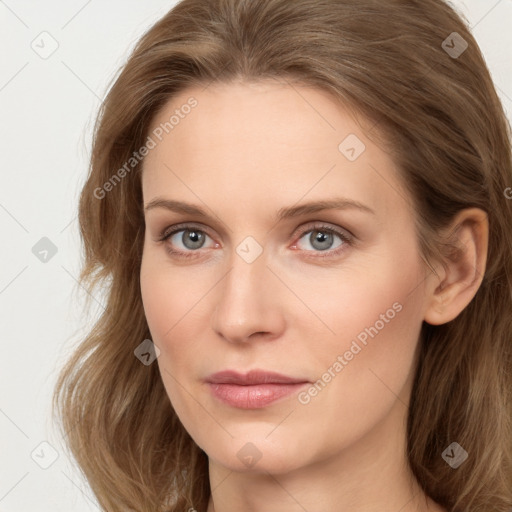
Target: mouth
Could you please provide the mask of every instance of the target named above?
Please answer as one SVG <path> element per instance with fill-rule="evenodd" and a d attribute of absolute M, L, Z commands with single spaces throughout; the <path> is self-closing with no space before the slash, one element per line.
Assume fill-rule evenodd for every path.
<path fill-rule="evenodd" d="M 215 398 L 230 406 L 242 409 L 257 409 L 265 407 L 298 391 L 303 387 L 311 383 L 305 379 L 291 377 L 277 373 L 260 370 L 253 370 L 245 374 L 230 370 L 226 370 L 211 375 L 204 380 Z"/>

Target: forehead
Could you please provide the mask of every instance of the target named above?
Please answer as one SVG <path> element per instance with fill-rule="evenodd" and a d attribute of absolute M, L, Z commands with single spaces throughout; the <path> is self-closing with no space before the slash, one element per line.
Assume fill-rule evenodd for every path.
<path fill-rule="evenodd" d="M 212 84 L 206 87 L 191 87 L 172 98 L 153 119 L 149 132 L 157 143 L 144 160 L 143 186 L 145 201 L 165 192 L 184 194 L 197 201 L 193 194 L 209 197 L 214 204 L 238 201 L 240 205 L 264 201 L 267 206 L 271 197 L 276 199 L 276 208 L 304 199 L 323 199 L 327 195 L 342 195 L 371 205 L 373 209 L 386 213 L 405 193 L 401 188 L 394 164 L 386 153 L 367 137 L 370 121 L 350 112 L 326 92 L 315 88 L 270 81 L 248 83 Z M 186 106 L 195 103 L 193 109 Z"/>
<path fill-rule="evenodd" d="M 151 131 L 162 126 L 167 133 L 162 134 L 170 146 L 207 147 L 212 150 L 236 140 L 245 144 L 230 148 L 244 155 L 258 153 L 262 147 L 271 148 L 273 154 L 280 149 L 292 148 L 298 154 L 306 154 L 314 148 L 323 151 L 337 150 L 336 139 L 349 128 L 362 133 L 364 129 L 357 124 L 364 120 L 354 118 L 326 92 L 315 88 L 266 80 L 259 82 L 229 83 L 215 83 L 202 88 L 198 87 L 189 88 L 171 99 L 152 121 Z M 170 131 L 164 124 L 171 119 L 173 113 L 179 114 L 181 110 L 191 112 L 181 115 Z M 191 97 L 198 103 L 194 109 L 185 108 Z M 192 131 L 196 136 L 190 137 Z"/>

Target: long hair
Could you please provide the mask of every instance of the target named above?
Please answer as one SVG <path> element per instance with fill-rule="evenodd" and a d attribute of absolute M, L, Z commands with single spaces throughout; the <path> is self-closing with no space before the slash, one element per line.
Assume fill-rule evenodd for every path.
<path fill-rule="evenodd" d="M 139 279 L 145 227 L 142 201 L 140 148 L 147 144 L 150 122 L 171 97 L 191 86 L 270 78 L 317 87 L 373 122 L 371 133 L 393 157 L 416 211 L 416 230 L 424 260 L 448 256 L 453 244 L 439 234 L 463 208 L 478 207 L 487 212 L 490 229 L 487 266 L 480 286 L 472 301 L 454 320 L 442 325 L 423 324 L 407 427 L 407 454 L 410 468 L 427 495 L 452 512 L 479 511 L 508 512 L 512 506 L 512 199 L 511 129 L 480 50 L 463 16 L 441 0 L 182 0 L 143 35 L 111 86 L 96 121 L 89 173 L 79 201 L 79 223 L 85 256 L 79 282 L 92 293 L 102 285 L 107 292 L 105 310 L 62 370 L 53 400 L 70 448 L 103 509 L 110 511 L 205 511 L 210 493 L 207 456 L 193 441 L 177 417 L 166 394 L 156 363 L 147 367 L 134 356 L 134 351 L 150 334 L 142 305 Z M 456 471 L 440 455 L 454 441 L 470 454 Z"/>

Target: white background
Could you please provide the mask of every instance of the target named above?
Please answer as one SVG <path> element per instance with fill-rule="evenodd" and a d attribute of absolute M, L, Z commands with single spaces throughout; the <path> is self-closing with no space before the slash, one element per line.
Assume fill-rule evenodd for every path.
<path fill-rule="evenodd" d="M 0 71 L 1 152 L 0 221 L 1 234 L 0 287 L 0 512 L 59 512 L 99 510 L 86 483 L 64 451 L 61 440 L 50 418 L 50 400 L 57 374 L 71 349 L 90 324 L 84 315 L 84 293 L 76 283 L 81 261 L 76 211 L 79 193 L 86 175 L 93 122 L 111 79 L 126 59 L 138 38 L 175 4 L 170 0 L 112 0 L 108 2 L 96 0 L 36 1 L 0 0 L 0 37 L 2 52 Z M 452 3 L 465 14 L 486 59 L 508 115 L 512 120 L 512 0 L 457 0 Z M 47 59 L 41 58 L 30 46 L 46 30 L 58 43 L 58 49 Z M 32 252 L 32 247 L 43 237 L 49 237 L 58 252 L 44 264 Z M 59 458 L 45 470 L 34 461 L 51 463 L 52 449 L 39 444 L 48 440 Z M 45 36 L 45 49 L 51 48 L 50 36 Z"/>

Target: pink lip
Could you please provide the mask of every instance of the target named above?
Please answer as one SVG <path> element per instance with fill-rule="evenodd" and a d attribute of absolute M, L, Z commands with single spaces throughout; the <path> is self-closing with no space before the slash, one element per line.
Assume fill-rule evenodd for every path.
<path fill-rule="evenodd" d="M 299 389 L 310 382 L 306 380 L 294 378 L 273 372 L 269 372 L 260 370 L 253 370 L 244 375 L 234 371 L 229 370 L 216 373 L 209 376 L 205 380 L 215 397 L 231 406 L 244 409 L 253 409 L 262 408 L 274 402 L 299 390 Z"/>

